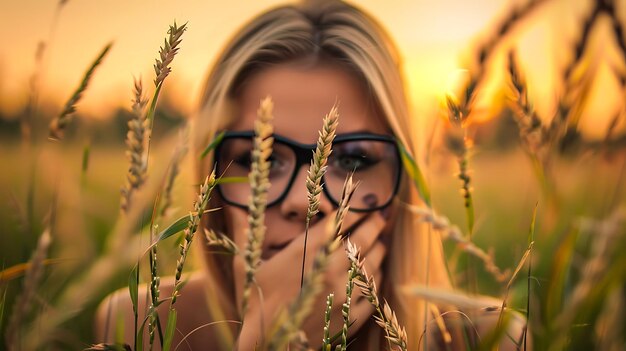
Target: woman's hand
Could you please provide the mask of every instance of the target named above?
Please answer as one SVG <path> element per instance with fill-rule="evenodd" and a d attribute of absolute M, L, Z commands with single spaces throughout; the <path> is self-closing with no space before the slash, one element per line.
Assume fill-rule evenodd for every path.
<path fill-rule="evenodd" d="M 262 263 L 256 273 L 257 286 L 253 286 L 247 311 L 239 340 L 239 350 L 253 350 L 255 345 L 263 343 L 262 337 L 267 337 L 266 332 L 271 328 L 274 319 L 282 308 L 286 308 L 298 296 L 300 289 L 304 233 L 293 240 L 283 249 Z M 341 330 L 343 323 L 341 308 L 346 299 L 346 286 L 350 264 L 343 249 L 341 247 L 329 257 L 329 262 L 325 273 L 323 290 L 317 297 L 311 313 L 300 328 L 306 333 L 311 348 L 318 349 L 322 343 L 326 297 L 330 293 L 334 293 L 331 323 L 331 336 Z M 380 283 L 382 279 L 382 264 L 386 251 L 382 238 L 385 221 L 379 211 L 366 215 L 350 213 L 343 224 L 344 233 L 349 234 L 350 240 L 360 249 L 365 261 L 366 270 L 375 277 L 376 282 Z M 334 221 L 333 213 L 309 228 L 305 268 L 305 275 L 310 272 L 315 255 L 324 244 L 324 240 L 327 236 L 328 221 Z M 350 318 L 354 322 L 348 331 L 352 336 L 369 318 L 373 310 L 369 302 L 361 296 L 356 287 L 352 296 Z M 244 266 L 243 258 L 238 256 L 235 261 L 237 300 L 240 307 L 243 286 Z"/>

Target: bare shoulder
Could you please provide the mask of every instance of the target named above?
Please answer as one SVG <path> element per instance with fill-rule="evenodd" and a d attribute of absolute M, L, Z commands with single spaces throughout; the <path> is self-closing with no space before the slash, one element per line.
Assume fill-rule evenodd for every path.
<path fill-rule="evenodd" d="M 478 347 L 490 349 L 495 349 L 503 351 L 532 350 L 530 339 L 524 347 L 527 327 L 526 319 L 521 313 L 508 309 L 502 310 L 498 300 L 479 298 L 481 305 L 490 307 L 455 310 L 449 310 L 442 315 L 445 323 L 445 337 L 441 328 L 430 328 L 430 333 L 435 337 L 431 349 L 443 349 L 450 348 L 454 350 L 471 349 Z"/>
<path fill-rule="evenodd" d="M 122 288 L 109 295 L 101 302 L 96 314 L 94 323 L 96 343 L 125 343 L 133 346 L 135 336 L 135 318 L 133 307 L 128 288 Z M 208 315 L 203 304 L 202 273 L 194 273 L 189 276 L 184 289 L 176 304 L 178 314 L 186 317 L 178 319 L 177 328 L 183 336 L 186 330 L 193 330 L 192 326 L 206 320 Z M 138 324 L 140 328 L 145 318 L 148 307 L 148 285 L 142 283 L 139 287 L 138 310 Z M 171 296 L 174 285 L 174 277 L 165 277 L 161 280 L 160 289 L 160 300 Z M 166 301 L 158 307 L 159 317 L 166 318 L 170 304 Z M 148 336 L 146 327 L 144 339 Z M 182 341 L 182 335 L 175 338 Z"/>
<path fill-rule="evenodd" d="M 476 329 L 476 333 L 480 337 L 482 342 L 492 342 L 498 345 L 498 350 L 503 351 L 524 350 L 524 339 L 526 336 L 527 322 L 524 316 L 519 312 L 509 309 L 502 310 L 500 306 L 483 309 L 473 313 L 473 325 Z M 526 350 L 531 350 L 530 343 L 527 343 Z"/>

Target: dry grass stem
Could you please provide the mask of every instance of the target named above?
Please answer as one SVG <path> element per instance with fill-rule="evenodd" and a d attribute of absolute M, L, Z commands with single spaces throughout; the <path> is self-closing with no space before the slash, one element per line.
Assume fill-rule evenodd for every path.
<path fill-rule="evenodd" d="M 50 228 L 46 228 L 38 240 L 37 246 L 30 261 L 30 264 L 25 272 L 25 276 L 21 293 L 17 296 L 7 327 L 5 337 L 6 344 L 9 350 L 19 350 L 21 345 L 19 332 L 23 321 L 26 315 L 32 306 L 33 299 L 35 296 L 35 292 L 43 275 L 44 261 L 47 257 L 52 238 L 50 234 Z"/>
<path fill-rule="evenodd" d="M 245 278 L 243 290 L 241 311 L 242 321 L 246 313 L 251 290 L 251 286 L 255 279 L 256 270 L 261 261 L 262 247 L 265 235 L 265 210 L 267 203 L 268 190 L 270 185 L 268 177 L 270 165 L 269 158 L 272 152 L 273 138 L 272 116 L 273 104 L 271 98 L 267 97 L 260 102 L 254 127 L 255 135 L 253 149 L 251 157 L 251 170 L 249 176 L 251 191 L 248 208 L 248 219 L 249 227 L 247 231 L 247 241 L 244 253 L 245 269 Z"/>
<path fill-rule="evenodd" d="M 109 51 L 113 43 L 109 43 L 104 48 L 85 74 L 79 86 L 67 102 L 61 112 L 56 118 L 52 120 L 49 126 L 49 138 L 53 140 L 59 140 L 63 138 L 64 130 L 71 121 L 73 114 L 76 110 L 76 106 L 82 97 L 87 87 L 92 76 L 96 69 L 101 63 Z"/>
<path fill-rule="evenodd" d="M 218 247 L 222 249 L 227 253 L 232 255 L 236 255 L 240 252 L 234 241 L 227 236 L 221 233 L 219 234 L 215 233 L 213 230 L 205 228 L 204 233 L 207 241 L 207 245 L 213 247 Z"/>
<path fill-rule="evenodd" d="M 200 188 L 200 192 L 194 205 L 194 211 L 189 214 L 189 219 L 188 226 L 184 232 L 184 240 L 180 247 L 180 257 L 178 260 L 175 275 L 175 282 L 172 294 L 171 306 L 173 306 L 182 287 L 181 277 L 186 258 L 195 234 L 201 221 L 201 217 L 204 212 L 209 200 L 211 192 L 217 183 L 214 170 L 205 180 L 204 184 Z"/>
<path fill-rule="evenodd" d="M 160 59 L 155 60 L 154 68 L 156 75 L 154 82 L 155 86 L 160 86 L 171 71 L 170 65 L 179 49 L 178 46 L 182 41 L 181 37 L 186 29 L 186 23 L 179 27 L 177 25 L 175 21 L 172 27 L 171 25 L 168 31 L 169 38 L 164 41 L 164 46 L 160 47 L 159 53 Z"/>
<path fill-rule="evenodd" d="M 368 274 L 364 266 L 364 262 L 360 255 L 360 250 L 353 244 L 348 239 L 346 245 L 346 254 L 351 263 L 351 268 L 355 270 L 355 277 L 354 284 L 359 287 L 362 293 L 372 305 L 377 313 L 374 317 L 375 321 L 385 332 L 387 340 L 394 345 L 400 350 L 406 351 L 408 346 L 406 330 L 398 323 L 396 315 L 386 301 L 381 305 L 378 295 L 375 281 L 373 277 Z"/>
<path fill-rule="evenodd" d="M 491 306 L 473 296 L 466 293 L 423 285 L 414 284 L 416 285 L 402 286 L 401 291 L 406 294 L 412 296 L 441 305 L 449 305 L 454 306 L 460 309 L 472 310 L 488 308 L 497 308 L 497 306 Z"/>
<path fill-rule="evenodd" d="M 345 182 L 343 187 L 341 200 L 333 223 L 326 241 L 315 256 L 312 268 L 309 274 L 305 276 L 304 283 L 300 293 L 294 302 L 289 305 L 287 311 L 283 311 L 282 315 L 276 320 L 273 330 L 277 330 L 271 336 L 268 346 L 269 350 L 281 350 L 298 336 L 300 327 L 304 320 L 310 313 L 316 297 L 321 291 L 324 285 L 324 274 L 331 254 L 339 247 L 342 240 L 342 224 L 349 209 L 349 202 L 356 189 L 356 185 L 352 180 L 352 175 L 349 175 Z"/>
<path fill-rule="evenodd" d="M 528 96 L 528 90 L 525 78 L 520 69 L 514 53 L 510 51 L 509 55 L 508 66 L 509 71 L 511 96 L 509 99 L 509 105 L 516 118 L 520 133 L 522 144 L 527 152 L 541 162 L 544 166 L 547 161 L 548 151 L 547 153 L 548 139 L 547 130 L 543 127 L 542 122 L 535 110 Z"/>
<path fill-rule="evenodd" d="M 443 340 L 446 347 L 446 350 L 450 350 L 452 343 L 452 337 L 447 327 L 443 318 L 443 315 L 439 309 L 436 304 L 428 304 L 428 308 L 430 309 L 435 321 Z"/>
<path fill-rule="evenodd" d="M 452 241 L 460 247 L 464 252 L 480 259 L 483 263 L 485 270 L 491 274 L 498 282 L 502 282 L 506 281 L 509 275 L 508 271 L 502 272 L 496 265 L 492 256 L 487 253 L 465 237 L 461 231 L 457 226 L 451 224 L 447 218 L 436 214 L 433 209 L 406 204 L 406 208 L 412 212 L 420 216 L 420 220 L 431 224 L 433 228 L 441 233 L 443 239 Z"/>
<path fill-rule="evenodd" d="M 95 344 L 89 347 L 90 348 L 86 348 L 82 351 L 132 351 L 132 349 L 130 345 L 126 344 L 116 344 L 98 343 L 100 344 Z"/>
<path fill-rule="evenodd" d="M 383 308 L 383 317 L 375 316 L 376 323 L 380 326 L 384 328 L 388 331 L 388 335 L 386 336 L 391 343 L 397 346 L 399 350 L 406 351 L 408 347 L 407 344 L 407 337 L 406 330 L 399 324 L 395 313 L 386 301 L 384 301 Z"/>
<path fill-rule="evenodd" d="M 133 101 L 132 110 L 132 117 L 128 123 L 128 129 L 126 143 L 129 149 L 125 152 L 130 163 L 125 185 L 121 190 L 121 210 L 125 213 L 127 213 L 131 205 L 132 194 L 142 186 L 146 179 L 147 175 L 147 152 L 146 146 L 149 132 L 145 111 L 148 100 L 144 98 L 142 83 L 140 79 L 136 79 L 134 83 L 135 96 Z"/>

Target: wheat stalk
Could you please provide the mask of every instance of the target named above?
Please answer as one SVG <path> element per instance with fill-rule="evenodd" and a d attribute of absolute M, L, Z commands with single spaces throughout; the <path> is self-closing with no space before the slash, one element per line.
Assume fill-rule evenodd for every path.
<path fill-rule="evenodd" d="M 157 77 L 153 80 L 156 87 L 160 86 L 168 75 L 171 73 L 171 69 L 170 65 L 172 62 L 179 49 L 178 46 L 182 41 L 181 37 L 186 29 L 187 22 L 179 27 L 177 26 L 176 22 L 168 29 L 169 38 L 164 41 L 164 45 L 160 48 L 159 53 L 160 59 L 155 59 L 154 69 Z"/>
<path fill-rule="evenodd" d="M 234 241 L 227 236 L 221 233 L 219 235 L 212 230 L 205 228 L 204 232 L 208 247 L 209 246 L 214 246 L 219 247 L 225 250 L 227 254 L 236 255 L 240 252 Z"/>
<path fill-rule="evenodd" d="M 340 245 L 342 238 L 342 225 L 349 208 L 349 203 L 355 190 L 357 185 L 352 181 L 352 175 L 349 175 L 344 183 L 341 199 L 334 221 L 328 237 L 324 244 L 317 253 L 314 259 L 313 265 L 310 273 L 306 275 L 303 286 L 300 293 L 294 302 L 289 305 L 287 311 L 282 313 L 276 321 L 273 329 L 277 330 L 271 337 L 268 347 L 269 350 L 282 350 L 289 343 L 297 337 L 299 333 L 299 329 L 304 320 L 309 314 L 315 299 L 323 287 L 323 275 L 326 269 L 330 256 Z"/>
<path fill-rule="evenodd" d="M 130 162 L 129 171 L 128 169 L 125 186 L 120 190 L 122 195 L 121 202 L 121 210 L 126 214 L 131 206 L 131 200 L 132 194 L 142 186 L 147 176 L 147 159 L 146 148 L 147 134 L 151 132 L 147 128 L 147 121 L 144 111 L 148 101 L 144 96 L 142 83 L 140 79 L 136 79 L 134 83 L 134 89 L 135 95 L 132 106 L 132 117 L 128 123 L 128 129 L 126 143 L 129 149 L 125 152 Z"/>
<path fill-rule="evenodd" d="M 7 327 L 5 336 L 6 340 L 6 344 L 9 350 L 19 350 L 21 345 L 19 332 L 23 319 L 32 306 L 32 301 L 35 296 L 35 291 L 41 279 L 43 272 L 44 264 L 52 239 L 50 233 L 50 228 L 48 227 L 43 232 L 38 241 L 37 245 L 25 274 L 22 291 L 17 297 Z"/>
<path fill-rule="evenodd" d="M 267 203 L 267 195 L 269 187 L 269 172 L 270 164 L 268 160 L 272 152 L 273 136 L 273 128 L 271 124 L 273 105 L 271 98 L 267 97 L 260 102 L 260 106 L 257 112 L 257 118 L 254 125 L 255 135 L 253 149 L 251 157 L 252 161 L 249 177 L 251 192 L 248 208 L 248 219 L 249 227 L 247 231 L 247 241 L 244 253 L 245 269 L 245 277 L 242 298 L 241 318 L 242 322 L 247 311 L 252 284 L 255 280 L 256 270 L 260 263 L 262 251 L 262 244 L 264 240 L 266 228 L 264 223 L 265 217 L 265 210 Z"/>
<path fill-rule="evenodd" d="M 76 105 L 81 99 L 96 69 L 101 63 L 109 51 L 112 46 L 112 43 L 108 43 L 104 48 L 85 74 L 79 86 L 67 102 L 61 112 L 56 118 L 52 120 L 49 126 L 49 139 L 54 140 L 59 140 L 63 138 L 64 130 L 71 121 L 73 115 L 76 110 Z"/>
<path fill-rule="evenodd" d="M 304 281 L 304 271 L 306 256 L 306 250 L 308 239 L 308 232 L 311 220 L 319 211 L 320 200 L 322 189 L 321 181 L 325 173 L 327 168 L 326 164 L 329 156 L 332 151 L 332 143 L 335 138 L 339 114 L 338 115 L 337 103 L 331 109 L 329 113 L 324 117 L 322 130 L 319 133 L 316 149 L 313 154 L 310 167 L 307 174 L 306 183 L 308 203 L 305 226 L 305 235 L 302 261 L 301 280 L 301 289 Z"/>
<path fill-rule="evenodd" d="M 337 103 L 331 109 L 329 113 L 324 117 L 322 130 L 320 131 L 316 146 L 306 180 L 307 195 L 309 204 L 307 209 L 306 220 L 308 224 L 313 217 L 319 212 L 320 198 L 322 190 L 321 180 L 326 171 L 328 158 L 332 151 L 332 143 L 336 135 L 336 131 L 338 124 L 339 113 Z"/>
<path fill-rule="evenodd" d="M 447 136 L 448 146 L 457 158 L 459 169 L 458 177 L 462 183 L 461 190 L 464 201 L 464 207 L 466 212 L 468 231 L 470 238 L 473 232 L 474 222 L 474 210 L 471 185 L 471 178 L 469 170 L 469 155 L 473 142 L 466 132 L 468 120 L 473 110 L 479 87 L 487 75 L 487 63 L 497 46 L 509 33 L 514 26 L 545 0 L 530 0 L 523 6 L 511 10 L 496 30 L 496 34 L 488 41 L 483 43 L 478 49 L 477 66 L 475 70 L 470 71 L 469 79 L 465 85 L 461 96 L 457 98 L 451 95 L 446 95 L 447 115 L 452 127 Z"/>
<path fill-rule="evenodd" d="M 450 240 L 458 245 L 465 252 L 481 260 L 486 271 L 490 273 L 498 282 L 502 282 L 506 281 L 509 275 L 508 271 L 502 272 L 495 263 L 492 257 L 465 237 L 461 231 L 457 226 L 451 224 L 447 218 L 436 214 L 433 209 L 406 204 L 405 207 L 415 214 L 419 215 L 421 220 L 431 224 L 434 229 L 440 232 L 444 240 Z"/>
<path fill-rule="evenodd" d="M 150 250 L 149 257 L 150 275 L 151 279 L 150 284 L 150 303 L 148 327 L 149 339 L 149 350 L 153 350 L 155 332 L 159 323 L 159 317 L 157 309 L 160 303 L 159 300 L 160 292 L 159 288 L 160 284 L 160 278 L 157 269 L 157 243 L 154 243 Z M 151 232 L 151 240 L 154 240 L 155 236 L 154 234 L 156 227 L 153 225 Z"/>
<path fill-rule="evenodd" d="M 354 280 L 357 275 L 356 269 L 353 267 L 351 267 L 348 272 L 348 280 L 346 284 L 346 301 L 342 305 L 342 310 L 343 324 L 342 328 L 340 350 L 345 351 L 347 350 L 348 332 L 348 328 L 350 324 L 349 315 L 350 317 L 351 298 L 354 285 Z"/>
<path fill-rule="evenodd" d="M 330 293 L 327 297 L 326 303 L 326 307 L 324 317 L 324 327 L 323 332 L 324 330 L 323 338 L 322 351 L 330 351 L 331 349 L 330 328 L 331 318 L 332 306 L 334 297 L 334 293 Z"/>
<path fill-rule="evenodd" d="M 520 132 L 520 136 L 523 142 L 524 147 L 528 153 L 544 164 L 545 157 L 547 156 L 545 148 L 547 145 L 547 132 L 543 126 L 541 120 L 535 111 L 528 95 L 528 90 L 526 80 L 522 74 L 513 52 L 509 53 L 508 67 L 510 82 L 510 88 L 512 95 L 509 101 L 509 105 L 517 118 L 516 119 Z"/>
<path fill-rule="evenodd" d="M 182 287 L 181 277 L 186 258 L 195 234 L 201 221 L 201 217 L 205 210 L 211 193 L 217 183 L 215 175 L 215 170 L 213 170 L 211 174 L 206 178 L 204 183 L 200 188 L 200 192 L 194 205 L 194 211 L 189 214 L 189 218 L 188 227 L 185 229 L 183 242 L 180 246 L 180 257 L 178 260 L 175 275 L 175 282 L 172 294 L 171 307 L 175 304 L 178 295 Z"/>
<path fill-rule="evenodd" d="M 364 262 L 360 255 L 360 250 L 352 243 L 348 239 L 346 245 L 346 254 L 356 275 L 354 283 L 361 291 L 374 308 L 377 314 L 374 318 L 376 323 L 385 331 L 386 339 L 391 343 L 395 345 L 401 350 L 407 351 L 407 337 L 406 330 L 398 323 L 396 315 L 386 301 L 381 305 L 378 295 L 375 281 L 373 277 L 368 274 L 364 266 Z"/>

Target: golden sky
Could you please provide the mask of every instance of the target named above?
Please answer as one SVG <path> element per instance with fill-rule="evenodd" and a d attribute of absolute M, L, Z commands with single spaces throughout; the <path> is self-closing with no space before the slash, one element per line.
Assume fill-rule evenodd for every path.
<path fill-rule="evenodd" d="M 142 76 L 145 84 L 153 80 L 152 64 L 171 21 L 188 22 L 188 30 L 184 35 L 180 53 L 174 61 L 172 74 L 166 83 L 166 89 L 175 99 L 175 104 L 184 111 L 192 112 L 204 77 L 217 52 L 240 25 L 258 12 L 285 1 L 267 0 L 181 0 L 177 1 L 153 0 L 70 0 L 57 12 L 58 0 L 0 1 L 0 32 L 8 34 L 9 43 L 0 47 L 0 111 L 10 114 L 23 107 L 28 95 L 28 80 L 35 70 L 35 54 L 38 42 L 47 41 L 41 84 L 41 100 L 51 102 L 59 108 L 69 98 L 87 68 L 106 43 L 114 41 L 112 50 L 96 73 L 79 107 L 80 111 L 94 117 L 105 117 L 117 106 L 128 106 L 132 95 L 132 76 Z M 474 38 L 484 38 L 512 4 L 521 4 L 528 0 L 430 0 L 360 0 L 354 2 L 376 17 L 385 25 L 400 47 L 404 60 L 411 100 L 418 114 L 432 114 L 438 107 L 436 98 L 441 96 L 463 76 L 463 56 L 468 53 Z M 555 49 L 575 39 L 567 31 L 588 7 L 589 0 L 551 0 L 529 23 L 518 30 L 517 41 L 525 65 L 533 68 L 528 81 L 541 80 L 541 84 L 535 84 L 535 90 L 541 94 L 549 94 L 554 83 L 547 78 L 562 55 L 555 57 Z M 550 108 L 549 99 L 538 101 L 537 108 L 546 110 Z"/>

